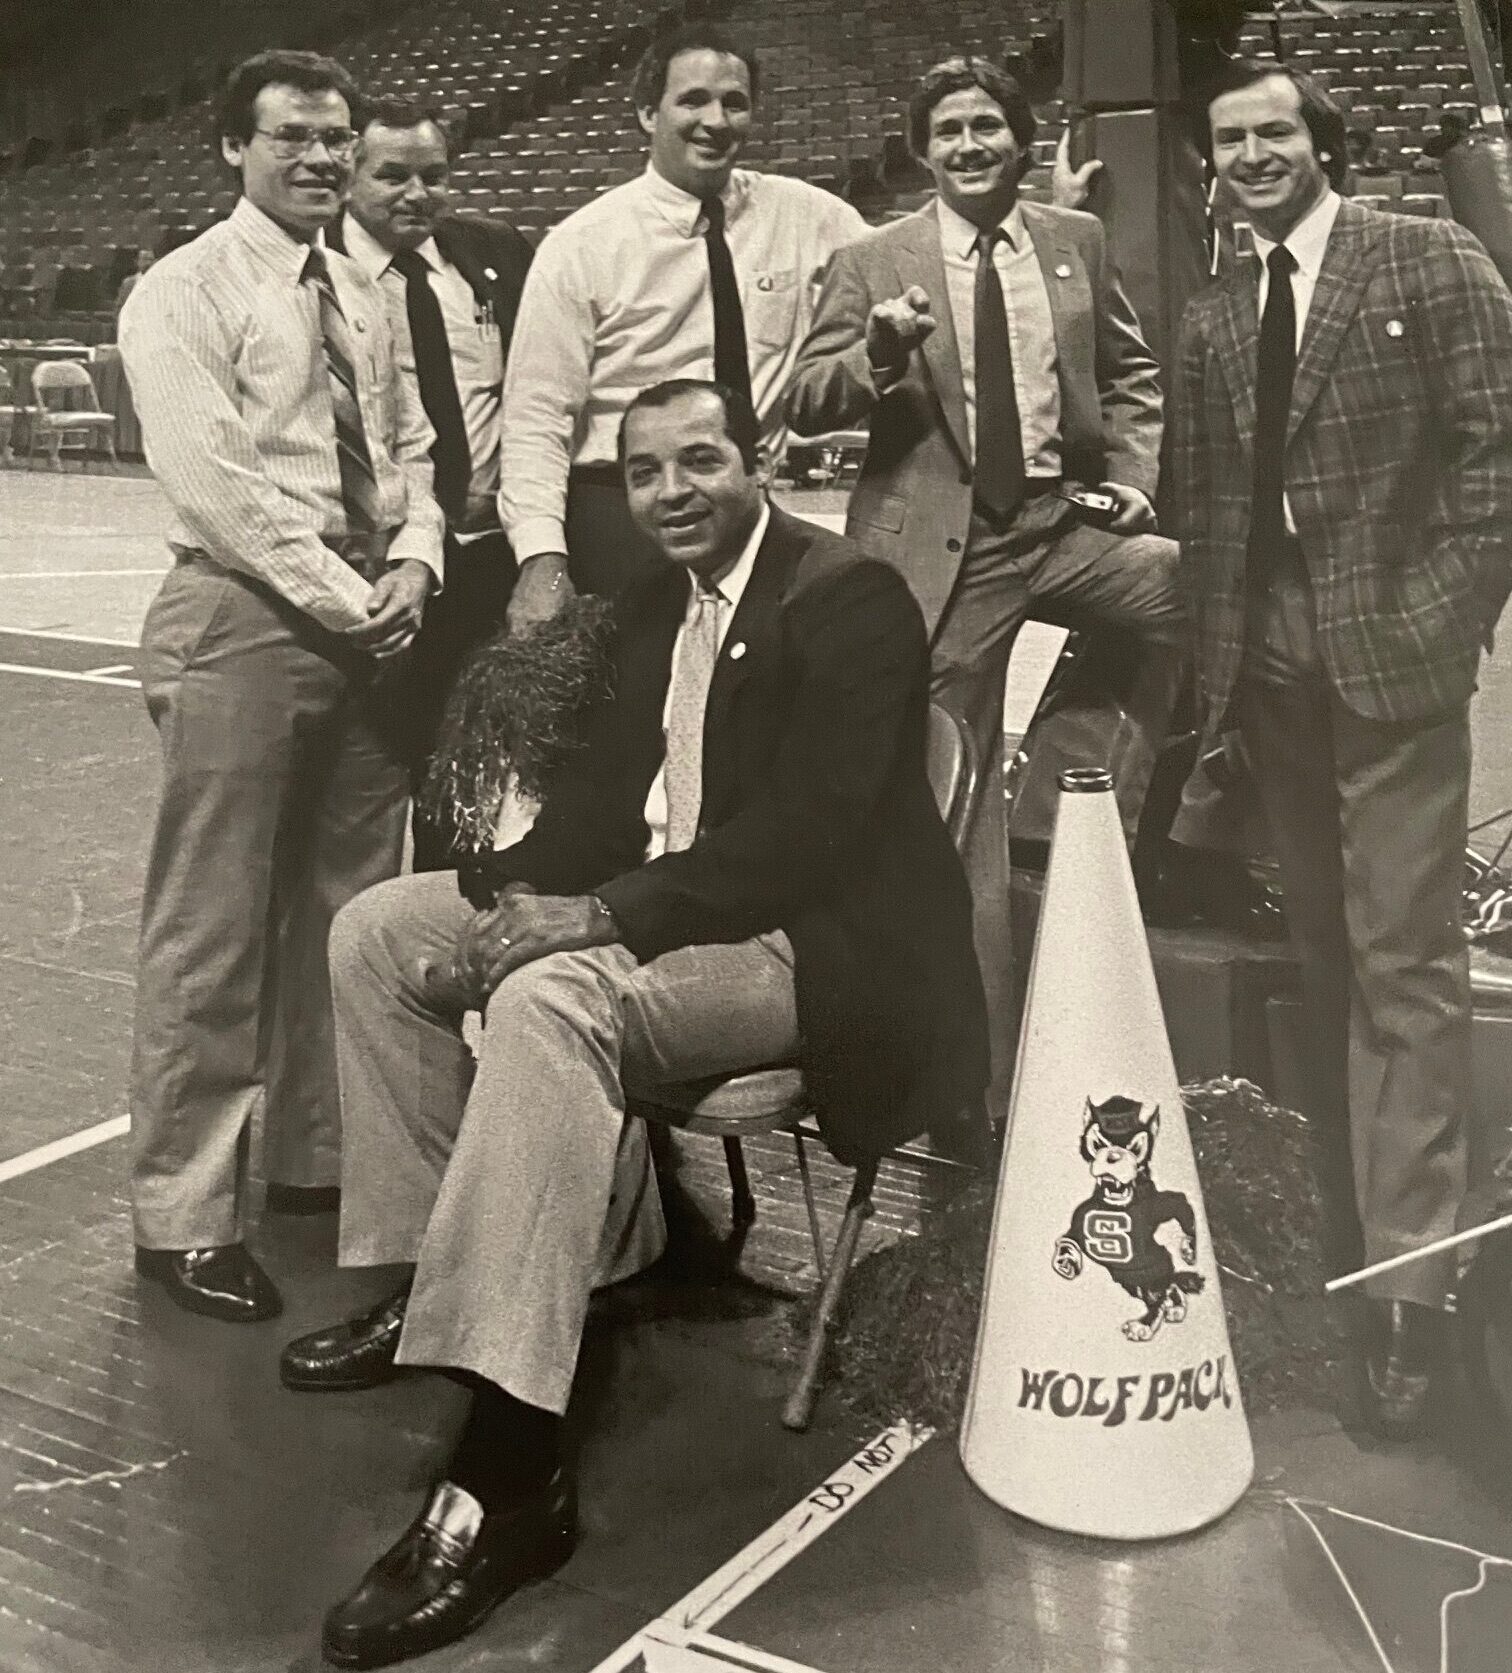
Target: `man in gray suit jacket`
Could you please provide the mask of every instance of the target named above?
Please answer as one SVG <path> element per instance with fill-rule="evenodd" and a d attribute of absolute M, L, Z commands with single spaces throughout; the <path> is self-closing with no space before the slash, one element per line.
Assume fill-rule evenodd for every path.
<path fill-rule="evenodd" d="M 1184 636 L 1174 543 L 1153 534 L 1162 409 L 1156 367 L 1109 258 L 1102 224 L 1089 214 L 1019 202 L 1018 191 L 1037 121 L 1013 78 L 983 59 L 952 58 L 927 72 L 910 105 L 910 143 L 934 176 L 939 196 L 923 210 L 840 252 L 830 266 L 811 333 L 800 353 L 789 400 L 789 422 L 800 435 L 870 422 L 870 445 L 850 506 L 847 532 L 870 554 L 895 564 L 911 585 L 931 634 L 934 693 L 964 709 L 980 747 L 986 782 L 967 858 L 975 902 L 977 946 L 994 1026 L 993 1115 L 1004 1114 L 1014 1033 L 1002 762 L 1002 710 L 1009 653 L 1022 622 L 1030 615 L 1069 626 L 1112 625 L 1173 646 Z M 1178 655 L 1145 656 L 1124 695 L 1127 721 L 1103 765 L 1112 767 L 1125 822 L 1135 823 L 1182 672 Z M 1069 499 L 1088 487 L 1104 496 L 1101 510 Z"/>

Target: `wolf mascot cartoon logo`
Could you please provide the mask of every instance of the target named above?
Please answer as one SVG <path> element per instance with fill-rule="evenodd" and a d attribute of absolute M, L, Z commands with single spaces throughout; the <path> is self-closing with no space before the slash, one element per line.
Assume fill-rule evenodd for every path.
<path fill-rule="evenodd" d="M 1175 1221 L 1180 1233 L 1180 1257 L 1188 1269 L 1195 1261 L 1196 1222 L 1192 1207 L 1184 1193 L 1158 1190 L 1150 1176 L 1150 1162 L 1159 1128 L 1159 1106 L 1146 1115 L 1140 1102 L 1116 1095 L 1098 1105 L 1087 1099 L 1080 1151 L 1089 1164 L 1095 1188 L 1092 1195 L 1075 1209 L 1068 1230 L 1055 1244 L 1052 1267 L 1067 1281 L 1079 1277 L 1086 1257 L 1102 1265 L 1121 1287 L 1144 1304 L 1145 1314 L 1122 1325 L 1125 1336 L 1139 1342 L 1150 1340 L 1163 1323 L 1179 1324 L 1186 1315 L 1186 1295 L 1201 1293 L 1205 1281 L 1199 1273 L 1178 1267 L 1156 1233 L 1164 1224 Z"/>

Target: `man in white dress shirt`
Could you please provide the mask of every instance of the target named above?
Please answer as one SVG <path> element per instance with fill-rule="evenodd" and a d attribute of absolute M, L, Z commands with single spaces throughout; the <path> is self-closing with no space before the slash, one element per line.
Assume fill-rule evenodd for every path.
<path fill-rule="evenodd" d="M 504 395 L 501 489 L 503 520 L 521 570 L 509 614 L 516 627 L 553 615 L 572 589 L 612 594 L 645 571 L 654 553 L 629 516 L 615 452 L 618 423 L 635 392 L 663 379 L 717 377 L 753 399 L 766 449 L 776 457 L 784 443 L 783 405 L 789 374 L 812 315 L 814 283 L 833 252 L 864 234 L 865 224 L 851 205 L 805 182 L 736 168 L 760 91 L 755 55 L 716 23 L 699 21 L 653 42 L 637 69 L 632 90 L 639 123 L 650 141 L 647 171 L 576 212 L 545 237 L 526 284 Z"/>
<path fill-rule="evenodd" d="M 339 65 L 311 53 L 261 53 L 231 73 L 220 113 L 221 152 L 243 179 L 234 213 L 145 273 L 122 312 L 120 340 L 151 466 L 175 516 L 168 538 L 176 560 L 143 624 L 143 690 L 162 745 L 163 777 L 144 894 L 131 1099 L 136 1263 L 186 1308 L 230 1321 L 256 1321 L 278 1312 L 279 1294 L 241 1240 L 250 1128 L 260 1100 L 270 1205 L 325 1203 L 339 1179 L 340 1137 L 326 944 L 331 916 L 353 895 L 399 870 L 407 781 L 379 716 L 382 673 L 412 642 L 441 572 L 441 517 L 432 495 L 431 432 L 412 387 L 400 375 L 381 295 L 350 261 L 326 251 L 320 234 L 340 210 L 356 136 L 350 125 L 351 81 Z"/>
<path fill-rule="evenodd" d="M 446 589 L 432 604 L 403 671 L 404 747 L 416 790 L 423 779 L 450 688 L 470 651 L 502 626 L 516 571 L 498 512 L 500 409 L 504 369 L 533 247 L 507 222 L 451 214 L 447 136 L 434 116 L 420 106 L 389 99 L 364 105 L 357 119 L 360 135 L 346 212 L 327 234 L 330 247 L 345 251 L 384 293 L 403 369 L 414 379 L 436 436 L 432 449 L 436 497 L 446 516 Z M 417 798 L 412 817 L 415 871 L 454 865 L 451 832 Z"/>

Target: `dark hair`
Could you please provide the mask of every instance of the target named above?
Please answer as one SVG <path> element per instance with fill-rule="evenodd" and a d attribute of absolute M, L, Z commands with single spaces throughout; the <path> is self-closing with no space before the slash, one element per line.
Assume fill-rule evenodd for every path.
<path fill-rule="evenodd" d="M 373 96 L 360 93 L 352 110 L 352 125 L 360 135 L 375 123 L 397 130 L 412 130 L 427 124 L 438 129 L 449 151 L 449 138 L 442 115 L 438 110 L 415 100 L 389 96 Z"/>
<path fill-rule="evenodd" d="M 908 126 L 910 146 L 916 157 L 923 158 L 927 150 L 932 112 L 945 97 L 974 87 L 982 90 L 1000 106 L 1015 140 L 1026 161 L 1038 124 L 1029 99 L 1017 81 L 1003 69 L 982 57 L 955 56 L 942 61 L 926 71 L 908 104 Z"/>
<path fill-rule="evenodd" d="M 753 104 L 758 98 L 760 90 L 760 67 L 755 51 L 718 22 L 697 19 L 655 38 L 641 56 L 634 71 L 631 90 L 632 101 L 637 111 L 658 106 L 665 92 L 670 62 L 682 52 L 705 50 L 739 59 L 747 68 Z"/>
<path fill-rule="evenodd" d="M 1214 100 L 1225 94 L 1242 91 L 1264 80 L 1277 76 L 1290 82 L 1298 91 L 1301 115 L 1311 137 L 1315 155 L 1333 189 L 1342 190 L 1347 178 L 1349 161 L 1347 121 L 1340 106 L 1317 80 L 1280 62 L 1248 59 L 1232 59 L 1223 64 L 1216 74 L 1201 87 L 1199 94 L 1203 119 L 1199 125 L 1204 153 L 1211 163 L 1211 124 L 1208 113 Z"/>
<path fill-rule="evenodd" d="M 308 93 L 335 91 L 345 99 L 350 109 L 359 101 L 355 81 L 342 65 L 327 56 L 307 51 L 269 50 L 249 57 L 230 71 L 216 109 L 218 135 L 250 143 L 256 126 L 254 106 L 258 95 L 268 85 L 283 84 Z"/>
<path fill-rule="evenodd" d="M 743 393 L 719 381 L 688 378 L 676 378 L 660 382 L 639 392 L 630 403 L 623 414 L 618 432 L 617 459 L 622 470 L 627 458 L 626 436 L 629 419 L 636 411 L 661 409 L 686 396 L 696 394 L 712 394 L 720 400 L 723 409 L 725 433 L 739 451 L 747 475 L 757 469 L 760 438 L 758 421 L 750 398 Z"/>

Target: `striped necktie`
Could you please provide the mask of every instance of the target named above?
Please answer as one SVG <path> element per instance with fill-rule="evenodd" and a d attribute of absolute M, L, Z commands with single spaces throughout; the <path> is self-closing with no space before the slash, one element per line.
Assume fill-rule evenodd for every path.
<path fill-rule="evenodd" d="M 332 282 L 323 248 L 311 247 L 301 279 L 313 283 L 318 294 L 320 322 L 331 393 L 343 504 L 350 534 L 372 533 L 385 526 L 377 482 L 358 401 L 354 354 L 349 328 Z"/>
<path fill-rule="evenodd" d="M 667 805 L 666 852 L 678 852 L 691 846 L 696 836 L 702 799 L 704 720 L 710 686 L 719 648 L 719 611 L 724 599 L 720 591 L 695 583 L 693 614 L 681 634 L 668 702 L 664 777 Z"/>

